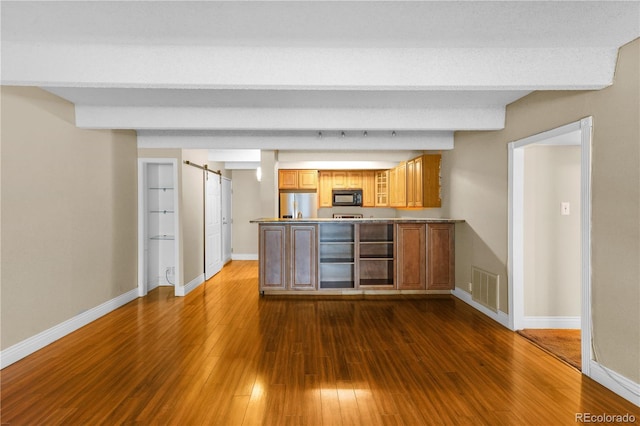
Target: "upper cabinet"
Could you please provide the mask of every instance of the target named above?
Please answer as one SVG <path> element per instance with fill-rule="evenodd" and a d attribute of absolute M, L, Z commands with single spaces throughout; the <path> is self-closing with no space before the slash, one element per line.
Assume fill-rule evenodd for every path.
<path fill-rule="evenodd" d="M 375 207 L 376 196 L 375 191 L 376 187 L 375 182 L 375 171 L 362 171 L 362 188 L 363 192 L 362 207 Z"/>
<path fill-rule="evenodd" d="M 280 169 L 278 175 L 278 185 L 279 189 L 303 189 L 316 190 L 318 186 L 318 170 L 296 170 Z"/>
<path fill-rule="evenodd" d="M 390 200 L 389 207 L 406 207 L 407 203 L 407 162 L 402 162 L 397 166 L 390 170 L 389 177 L 389 198 Z"/>
<path fill-rule="evenodd" d="M 338 170 L 340 171 L 331 171 L 332 179 L 332 189 L 363 189 L 363 171 Z"/>
<path fill-rule="evenodd" d="M 332 181 L 332 171 L 319 171 L 319 186 L 318 191 L 319 203 L 319 207 L 332 207 Z"/>
<path fill-rule="evenodd" d="M 441 207 L 441 202 L 440 191 L 441 187 L 440 180 L 441 154 L 425 154 L 407 162 L 406 187 L 406 206 L 411 207 L 428 208 Z"/>
<path fill-rule="evenodd" d="M 374 172 L 375 184 L 375 207 L 389 207 L 389 170 L 380 170 Z"/>

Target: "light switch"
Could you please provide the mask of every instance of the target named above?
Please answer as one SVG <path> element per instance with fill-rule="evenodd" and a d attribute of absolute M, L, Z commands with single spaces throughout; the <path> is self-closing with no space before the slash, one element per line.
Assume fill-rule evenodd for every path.
<path fill-rule="evenodd" d="M 570 215 L 570 203 L 568 202 L 562 202 L 561 205 L 561 215 Z"/>

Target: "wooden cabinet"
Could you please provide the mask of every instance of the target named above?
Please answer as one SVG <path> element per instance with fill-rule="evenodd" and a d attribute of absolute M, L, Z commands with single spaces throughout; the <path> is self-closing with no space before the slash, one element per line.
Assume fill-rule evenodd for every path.
<path fill-rule="evenodd" d="M 402 223 L 397 225 L 397 289 L 402 290 L 424 290 L 426 285 L 426 256 L 425 252 L 426 248 L 425 240 L 426 236 L 426 223 Z"/>
<path fill-rule="evenodd" d="M 333 171 L 331 172 L 332 176 L 332 188 L 335 189 L 344 189 L 348 188 L 347 171 Z"/>
<path fill-rule="evenodd" d="M 288 282 L 289 284 L 288 288 L 295 290 L 315 290 L 317 286 L 317 276 L 316 267 L 318 260 L 316 253 L 316 225 L 290 225 L 289 234 L 289 254 L 291 261 L 291 268 Z"/>
<path fill-rule="evenodd" d="M 318 170 L 298 170 L 280 169 L 278 172 L 278 189 L 308 189 L 313 190 L 317 189 L 318 183 Z"/>
<path fill-rule="evenodd" d="M 269 224 L 260 226 L 259 257 L 259 281 L 260 291 L 271 290 L 315 290 L 317 286 L 317 254 L 316 225 L 291 225 Z"/>
<path fill-rule="evenodd" d="M 318 170 L 298 170 L 298 189 L 317 189 Z"/>
<path fill-rule="evenodd" d="M 375 191 L 376 187 L 375 182 L 375 175 L 373 171 L 363 171 L 362 174 L 362 188 L 363 192 L 362 207 L 375 207 L 375 203 L 376 199 Z"/>
<path fill-rule="evenodd" d="M 427 287 L 428 290 L 452 290 L 455 286 L 455 250 L 454 246 L 455 236 L 455 225 L 452 223 L 431 223 L 427 225 Z"/>
<path fill-rule="evenodd" d="M 375 207 L 387 207 L 389 204 L 389 170 L 381 170 L 375 172 Z"/>
<path fill-rule="evenodd" d="M 363 187 L 363 172 L 361 171 L 347 171 L 347 189 L 362 189 Z"/>
<path fill-rule="evenodd" d="M 259 264 L 259 283 L 260 291 L 271 290 L 286 290 L 287 265 L 286 248 L 286 225 L 277 225 L 260 225 Z"/>
<path fill-rule="evenodd" d="M 397 166 L 390 170 L 389 181 L 390 185 L 389 196 L 390 201 L 389 205 L 392 207 L 406 207 L 407 200 L 406 196 L 407 166 L 407 162 L 402 162 Z"/>
<path fill-rule="evenodd" d="M 332 181 L 332 172 L 328 171 L 319 171 L 319 182 L 318 189 L 319 203 L 319 207 L 332 207 L 332 188 L 333 190 Z"/>
<path fill-rule="evenodd" d="M 358 268 L 359 288 L 382 289 L 394 289 L 394 273 L 395 246 L 394 227 L 393 223 L 359 223 L 358 240 L 359 247 L 358 252 Z"/>
<path fill-rule="evenodd" d="M 426 208 L 441 207 L 440 186 L 440 178 L 441 154 L 429 154 L 415 158 L 407 162 L 407 184 L 406 184 L 407 198 L 406 207 L 419 207 Z"/>

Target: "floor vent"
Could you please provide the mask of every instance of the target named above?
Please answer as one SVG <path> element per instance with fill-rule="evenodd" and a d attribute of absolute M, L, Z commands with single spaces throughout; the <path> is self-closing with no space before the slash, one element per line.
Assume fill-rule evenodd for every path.
<path fill-rule="evenodd" d="M 495 312 L 498 312 L 498 301 L 499 275 L 493 274 L 476 267 L 472 265 L 472 299 Z"/>

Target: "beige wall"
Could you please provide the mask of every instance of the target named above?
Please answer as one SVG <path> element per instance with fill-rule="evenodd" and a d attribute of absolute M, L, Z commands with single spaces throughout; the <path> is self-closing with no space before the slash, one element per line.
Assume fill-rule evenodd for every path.
<path fill-rule="evenodd" d="M 1 349 L 5 349 L 137 287 L 137 172 L 136 133 L 131 131 L 82 130 L 75 127 L 74 105 L 37 88 L 1 87 L 2 141 L 2 195 L 1 206 L 2 252 Z"/>
<path fill-rule="evenodd" d="M 640 39 L 621 48 L 613 85 L 600 91 L 568 92 L 536 92 L 508 106 L 505 130 L 493 132 L 456 132 L 454 150 L 445 153 L 443 172 L 450 198 L 446 201 L 449 215 L 465 219 L 466 223 L 456 229 L 456 281 L 462 290 L 469 279 L 471 264 L 501 274 L 500 309 L 506 312 L 507 290 L 506 269 L 507 257 L 507 143 L 576 121 L 587 116 L 593 116 L 592 173 L 592 295 L 593 339 L 598 362 L 636 382 L 640 382 L 640 251 L 640 132 L 638 121 L 640 114 Z"/>
<path fill-rule="evenodd" d="M 233 186 L 232 209 L 233 224 L 232 231 L 232 244 L 234 256 L 243 255 L 252 255 L 257 256 L 258 252 L 258 231 L 257 224 L 252 224 L 248 221 L 260 217 L 261 207 L 261 183 L 257 181 L 255 170 L 233 170 L 232 175 Z"/>
<path fill-rule="evenodd" d="M 581 234 L 580 182 L 581 152 L 580 146 L 546 146 L 534 145 L 524 148 L 524 219 L 524 316 L 533 316 L 578 317 L 581 315 Z M 570 202 L 570 215 L 561 215 L 561 202 Z"/>

